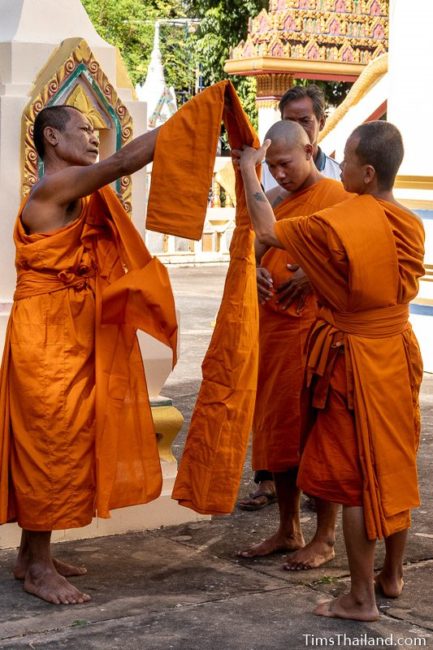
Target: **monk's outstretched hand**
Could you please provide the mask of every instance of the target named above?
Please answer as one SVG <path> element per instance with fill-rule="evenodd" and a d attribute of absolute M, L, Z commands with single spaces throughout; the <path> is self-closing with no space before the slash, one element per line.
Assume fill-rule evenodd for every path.
<path fill-rule="evenodd" d="M 258 149 L 245 145 L 240 149 L 233 149 L 231 153 L 233 164 L 241 170 L 256 166 L 263 162 L 267 150 L 271 144 L 271 140 L 267 139 Z"/>
<path fill-rule="evenodd" d="M 297 265 L 289 265 L 286 267 L 293 272 L 291 279 L 287 282 L 280 285 L 277 290 L 277 301 L 281 308 L 283 310 L 287 309 L 293 302 L 297 302 L 297 313 L 301 312 L 305 304 L 306 299 L 312 292 L 312 287 L 308 278 L 302 269 Z"/>

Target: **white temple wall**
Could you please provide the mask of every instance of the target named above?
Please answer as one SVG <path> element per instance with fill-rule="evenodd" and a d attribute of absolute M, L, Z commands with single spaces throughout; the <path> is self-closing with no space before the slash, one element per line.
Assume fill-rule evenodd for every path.
<path fill-rule="evenodd" d="M 422 219 L 426 233 L 425 264 L 433 270 L 433 192 L 431 152 L 433 148 L 433 131 L 430 124 L 430 115 L 433 102 L 433 54 L 431 48 L 431 28 L 433 24 L 433 3 L 429 0 L 418 0 L 414 11 L 414 5 L 406 0 L 391 0 L 390 9 L 390 31 L 389 66 L 390 88 L 387 119 L 399 128 L 403 136 L 405 155 L 399 174 L 400 179 L 395 192 L 397 199 L 401 201 L 417 212 Z M 421 281 L 419 294 L 411 307 L 411 321 L 420 344 L 425 370 L 433 373 L 433 347 L 432 343 L 433 319 L 433 274 L 428 267 L 426 279 Z"/>
<path fill-rule="evenodd" d="M 390 31 L 389 64 L 390 90 L 388 105 L 388 120 L 396 125 L 404 135 L 405 157 L 399 173 L 403 175 L 417 175 L 432 176 L 431 154 L 433 143 L 433 135 L 430 116 L 433 104 L 433 56 L 431 46 L 431 39 L 433 20 L 433 2 L 429 0 L 417 0 L 416 5 L 406 0 L 391 0 L 390 11 Z"/>
<path fill-rule="evenodd" d="M 281 119 L 280 112 L 277 105 L 274 107 L 264 106 L 263 108 L 258 101 L 258 135 L 261 143 L 262 143 L 268 130 L 273 124 Z"/>
<path fill-rule="evenodd" d="M 21 115 L 28 99 L 22 96 L 0 96 L 0 233 L 0 258 L 1 262 L 0 283 L 0 347 L 2 348 L 16 282 L 15 265 L 14 267 L 15 253 L 13 242 L 13 230 L 14 222 L 20 203 L 20 195 L 17 190 L 21 183 L 21 154 L 19 145 L 21 132 L 21 121 L 16 119 L 16 115 Z"/>

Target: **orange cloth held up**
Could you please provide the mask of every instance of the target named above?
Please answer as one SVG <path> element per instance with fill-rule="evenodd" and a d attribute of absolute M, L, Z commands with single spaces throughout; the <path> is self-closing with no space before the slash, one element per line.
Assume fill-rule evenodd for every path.
<path fill-rule="evenodd" d="M 324 499 L 336 500 L 334 495 L 341 494 L 340 502 L 349 505 L 363 505 L 368 539 L 385 537 L 408 527 L 410 519 L 409 510 L 419 504 L 416 464 L 416 455 L 419 439 L 419 419 L 418 396 L 422 373 L 422 363 L 416 339 L 408 322 L 408 303 L 416 296 L 419 278 L 423 275 L 424 234 L 422 224 L 413 214 L 394 204 L 367 196 L 359 196 L 309 217 L 281 221 L 276 224 L 276 233 L 283 245 L 307 273 L 323 305 L 309 340 L 308 376 L 313 392 L 313 405 L 316 409 L 316 420 L 308 434 L 301 460 L 298 482 L 302 489 Z M 342 404 L 353 419 L 353 441 L 349 442 L 351 425 L 348 417 L 338 418 L 338 410 Z M 358 450 L 358 459 L 347 461 L 345 457 L 349 447 Z M 333 427 L 329 427 L 329 408 L 335 413 Z"/>
<path fill-rule="evenodd" d="M 254 250 L 254 236 L 247 211 L 241 178 L 237 172 L 237 196 L 236 225 L 230 248 L 230 262 L 222 301 L 211 342 L 203 363 L 203 378 L 172 496 L 182 504 L 202 513 L 221 514 L 232 512 L 236 499 L 253 415 L 258 366 L 258 321 Z M 198 239 L 201 235 L 222 119 L 226 126 L 230 144 L 234 148 L 246 143 L 257 147 L 259 143 L 230 82 L 224 81 L 202 92 L 171 118 L 160 130 L 152 176 L 152 186 L 146 227 L 167 233 Z M 195 203 L 203 203 L 203 210 L 197 210 Z"/>
<path fill-rule="evenodd" d="M 157 142 L 152 169 L 152 176 L 146 220 L 146 229 L 196 240 L 201 238 L 207 209 L 209 192 L 211 185 L 224 107 L 224 99 L 229 82 L 221 82 L 205 90 L 185 104 L 161 127 L 157 137 Z"/>
<path fill-rule="evenodd" d="M 20 526 L 29 530 L 53 530 L 87 525 L 94 515 L 109 517 L 109 509 L 149 502 L 159 496 L 162 482 L 159 457 L 141 356 L 135 332 L 139 326 L 172 348 L 175 356 L 177 328 L 174 303 L 166 270 L 152 258 L 112 190 L 107 186 L 84 200 L 81 216 L 66 227 L 47 233 L 27 235 L 18 216 L 15 229 L 17 288 L 7 333 L 0 382 L 1 423 L 0 434 L 0 523 L 17 520 Z"/>
<path fill-rule="evenodd" d="M 278 293 L 259 308 L 259 372 L 253 428 L 253 452 L 252 461 L 253 469 L 266 469 L 276 472 L 283 472 L 299 464 L 299 451 L 301 427 L 301 394 L 306 363 L 306 339 L 317 314 L 317 298 L 313 295 L 308 296 L 304 308 L 298 314 L 296 302 L 283 311 L 278 303 Z M 339 181 L 323 178 L 308 188 L 290 196 L 276 207 L 275 216 L 277 220 L 306 215 L 341 202 L 349 196 Z M 275 290 L 290 279 L 293 274 L 286 266 L 294 263 L 293 258 L 283 249 L 271 248 L 263 256 L 260 266 L 264 267 L 271 273 Z"/>

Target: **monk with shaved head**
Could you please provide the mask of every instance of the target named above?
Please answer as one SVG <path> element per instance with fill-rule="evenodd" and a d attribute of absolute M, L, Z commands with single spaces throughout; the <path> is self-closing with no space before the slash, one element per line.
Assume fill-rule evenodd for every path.
<path fill-rule="evenodd" d="M 306 546 L 300 524 L 300 491 L 296 485 L 301 427 L 301 402 L 300 397 L 306 361 L 305 347 L 308 333 L 317 316 L 317 299 L 307 278 L 300 267 L 293 266 L 294 258 L 285 251 L 256 243 L 256 256 L 260 304 L 259 375 L 253 430 L 253 469 L 268 468 L 274 474 L 279 511 L 279 524 L 277 532 L 267 539 L 239 553 L 240 557 L 249 558 L 281 552 L 290 552 L 284 567 L 290 570 L 318 567 L 334 557 L 336 506 L 317 500 L 317 530 L 311 542 Z M 343 201 L 348 196 L 339 181 L 324 178 L 316 168 L 313 158 L 313 147 L 305 130 L 295 122 L 279 121 L 272 126 L 266 136 L 272 142 L 266 152 L 266 163 L 279 186 L 269 191 L 267 196 L 277 220 L 293 218 L 316 211 Z"/>
<path fill-rule="evenodd" d="M 140 351 L 135 331 L 138 326 L 175 348 L 176 323 L 174 303 L 165 269 L 152 257 L 109 184 L 124 175 L 132 174 L 153 159 L 157 130 L 140 136 L 111 156 L 98 162 L 99 140 L 89 117 L 70 106 L 49 106 L 38 113 L 34 126 L 34 143 L 45 170 L 20 209 L 15 228 L 17 285 L 7 334 L 0 377 L 0 524 L 16 520 L 23 532 L 14 574 L 27 592 L 53 604 L 81 604 L 91 597 L 70 582 L 69 577 L 84 575 L 86 569 L 63 563 L 51 555 L 51 532 L 89 525 L 95 515 L 107 518 L 111 509 L 143 503 L 157 498 L 161 489 L 161 469 Z M 127 303 L 131 288 L 141 318 L 132 319 Z M 156 304 L 162 315 L 156 317 L 151 310 Z"/>
<path fill-rule="evenodd" d="M 319 299 L 320 308 L 309 337 L 306 381 L 311 395 L 311 412 L 299 469 L 298 484 L 301 489 L 323 500 L 343 505 L 343 526 L 351 578 L 350 592 L 319 605 L 314 612 L 322 616 L 371 621 L 379 617 L 374 591 L 375 587 L 389 597 L 398 597 L 403 589 L 403 560 L 411 509 L 419 505 L 416 458 L 419 435 L 418 395 L 422 374 L 422 363 L 416 339 L 408 322 L 409 302 L 417 295 L 419 279 L 423 274 L 424 232 L 420 219 L 396 201 L 393 195 L 393 183 L 403 157 L 401 133 L 391 124 L 379 121 L 361 125 L 351 135 L 345 147 L 342 178 L 346 190 L 358 194 L 336 206 L 295 218 L 278 220 L 257 179 L 255 167 L 272 148 L 274 144 L 268 139 L 260 149 L 244 148 L 237 158 L 243 178 L 247 203 L 257 237 L 265 245 L 284 249 L 305 271 Z M 385 538 L 386 556 L 382 570 L 374 577 L 375 541 Z"/>

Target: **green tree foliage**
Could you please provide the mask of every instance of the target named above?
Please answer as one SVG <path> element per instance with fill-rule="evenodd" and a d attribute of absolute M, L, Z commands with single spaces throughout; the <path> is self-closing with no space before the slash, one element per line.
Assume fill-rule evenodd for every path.
<path fill-rule="evenodd" d="M 249 18 L 255 16 L 264 8 L 268 8 L 269 0 L 188 0 L 188 12 L 200 20 L 195 36 L 196 44 L 196 54 L 200 73 L 204 87 L 226 78 L 231 79 L 252 122 L 257 126 L 257 113 L 255 103 L 256 83 L 254 78 L 228 75 L 224 72 L 224 64 L 229 57 L 231 48 L 247 37 Z"/>
<path fill-rule="evenodd" d="M 81 0 L 98 33 L 108 42 L 118 47 L 124 60 L 133 83 L 141 83 L 145 80 L 153 44 L 155 21 L 182 19 L 186 17 L 183 0 Z M 172 85 L 179 94 L 189 96 L 194 93 L 196 75 L 195 74 L 196 65 L 191 55 L 191 47 L 188 25 L 162 22 L 160 28 L 160 45 L 168 85 Z"/>
<path fill-rule="evenodd" d="M 162 22 L 160 29 L 160 43 L 167 84 L 174 86 L 180 104 L 191 97 L 198 87 L 205 87 L 228 76 L 223 71 L 224 64 L 230 53 L 230 49 L 247 36 L 249 16 L 255 16 L 263 7 L 267 7 L 268 0 L 81 0 L 99 34 L 110 43 L 119 47 L 133 83 L 142 83 L 145 79 L 152 49 L 155 20 L 190 19 L 190 23 L 179 24 Z M 255 118 L 255 79 L 243 77 L 230 77 L 234 84 L 249 115 Z"/>
<path fill-rule="evenodd" d="M 188 12 L 201 20 L 196 34 L 197 42 L 197 51 L 200 61 L 201 69 L 207 86 L 228 76 L 223 71 L 225 62 L 229 57 L 230 49 L 235 46 L 247 36 L 249 18 L 257 15 L 261 9 L 268 7 L 269 0 L 188 0 Z"/>
<path fill-rule="evenodd" d="M 146 75 L 153 43 L 155 20 L 161 20 L 160 33 L 160 44 L 167 84 L 174 87 L 179 104 L 188 99 L 198 90 L 225 78 L 231 79 L 252 122 L 257 127 L 257 113 L 255 104 L 256 86 L 255 78 L 227 75 L 224 71 L 224 64 L 229 57 L 231 48 L 247 38 L 249 18 L 256 16 L 263 8 L 268 8 L 269 0 L 81 0 L 99 34 L 107 41 L 119 47 L 133 83 L 142 83 Z M 330 104 L 338 104 L 345 96 L 350 85 L 342 83 L 320 82 Z M 184 22 L 176 24 L 179 19 Z M 307 82 L 297 80 L 302 84 Z"/>

